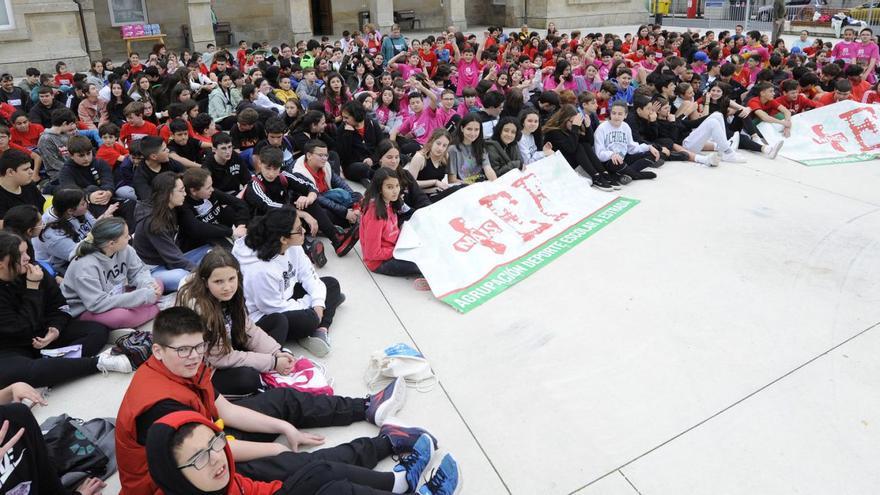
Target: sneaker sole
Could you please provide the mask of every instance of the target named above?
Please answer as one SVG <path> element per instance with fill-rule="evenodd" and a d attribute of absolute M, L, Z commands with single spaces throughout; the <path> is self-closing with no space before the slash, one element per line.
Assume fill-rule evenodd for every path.
<path fill-rule="evenodd" d="M 374 417 L 375 424 L 380 427 L 385 423 L 389 416 L 394 416 L 404 405 L 406 398 L 406 392 L 407 386 L 405 380 L 396 380 L 397 382 L 391 397 L 378 408 Z"/>
<path fill-rule="evenodd" d="M 324 247 L 322 242 L 317 241 L 315 245 L 314 252 L 314 263 L 319 269 L 326 265 L 327 259 Z"/>
<path fill-rule="evenodd" d="M 622 185 L 626 185 L 632 182 L 633 178 L 628 175 L 622 175 L 618 178 L 619 181 Z"/>
<path fill-rule="evenodd" d="M 331 347 L 324 340 L 313 337 L 308 337 L 299 341 L 299 345 L 316 357 L 323 357 L 329 354 Z"/>

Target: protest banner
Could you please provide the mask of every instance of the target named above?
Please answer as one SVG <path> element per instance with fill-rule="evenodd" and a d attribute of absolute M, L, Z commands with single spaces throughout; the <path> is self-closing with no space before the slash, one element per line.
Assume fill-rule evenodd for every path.
<path fill-rule="evenodd" d="M 416 263 L 428 281 L 435 296 L 464 314 L 474 309 L 535 272 L 591 236 L 637 204 L 637 200 L 619 197 L 593 189 L 588 179 L 577 175 L 559 152 L 530 165 L 524 171 L 514 170 L 494 181 L 473 184 L 435 204 L 418 210 L 411 219 L 404 224 L 393 257 Z"/>
<path fill-rule="evenodd" d="M 792 119 L 791 137 L 785 138 L 780 134 L 778 125 L 763 123 L 757 127 L 771 144 L 780 139 L 784 139 L 785 143 L 779 155 L 809 166 L 815 166 L 858 162 L 872 160 L 880 157 L 880 105 L 863 103 L 847 100 L 796 115 Z"/>

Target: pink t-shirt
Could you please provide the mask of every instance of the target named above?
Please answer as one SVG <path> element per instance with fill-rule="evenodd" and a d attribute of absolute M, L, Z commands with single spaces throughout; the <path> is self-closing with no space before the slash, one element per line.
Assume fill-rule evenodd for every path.
<path fill-rule="evenodd" d="M 543 84 L 544 90 L 552 90 L 557 88 L 561 84 L 557 84 L 552 74 L 545 78 Z M 563 89 L 575 91 L 577 90 L 577 83 L 573 80 L 568 80 L 561 83 Z"/>
<path fill-rule="evenodd" d="M 430 108 L 426 103 L 425 108 L 418 114 L 413 114 L 409 117 L 405 118 L 398 131 L 399 135 L 406 135 L 411 133 L 414 139 L 421 144 L 425 144 L 433 131 L 438 127 L 436 115 L 436 111 Z"/>
<path fill-rule="evenodd" d="M 475 87 L 480 80 L 481 70 L 479 62 L 474 58 L 469 64 L 462 59 L 457 63 L 458 73 L 457 95 L 460 96 L 463 89 L 467 87 Z"/>
<path fill-rule="evenodd" d="M 403 79 L 406 80 L 413 74 L 418 73 L 423 73 L 422 69 L 405 63 L 397 63 L 396 66 L 400 72 Z"/>
<path fill-rule="evenodd" d="M 852 63 L 856 51 L 855 42 L 850 42 L 842 41 L 833 46 L 832 52 L 832 56 L 834 60 L 843 59 L 848 63 Z"/>

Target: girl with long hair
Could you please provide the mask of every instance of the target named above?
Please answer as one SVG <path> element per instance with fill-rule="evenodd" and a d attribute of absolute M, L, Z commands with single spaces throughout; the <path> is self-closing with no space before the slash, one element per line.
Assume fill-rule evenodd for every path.
<path fill-rule="evenodd" d="M 178 244 L 178 233 L 177 210 L 183 205 L 186 195 L 181 173 L 163 172 L 156 176 L 152 182 L 153 189 L 150 202 L 138 202 L 135 214 L 136 225 L 133 245 L 138 254 L 156 278 L 160 280 L 167 292 L 172 292 L 177 290 L 181 281 L 194 269 L 210 248 L 208 244 L 183 253 Z"/>
<path fill-rule="evenodd" d="M 236 240 L 232 252 L 241 264 L 246 307 L 259 326 L 264 325 L 267 317 L 274 314 L 282 314 L 287 321 L 287 332 L 280 332 L 274 336 L 282 346 L 289 340 L 297 340 L 300 345 L 319 358 L 330 353 L 329 331 L 337 308 L 345 300 L 338 281 L 331 277 L 318 277 L 314 270 L 314 266 L 302 247 L 305 231 L 296 209 L 288 207 L 269 210 L 265 215 L 253 219 L 248 226 L 246 237 Z"/>
<path fill-rule="evenodd" d="M 370 271 L 391 276 L 420 276 L 421 272 L 415 263 L 394 258 L 393 252 L 400 234 L 398 216 L 404 203 L 400 195 L 401 187 L 397 173 L 389 168 L 380 168 L 375 174 L 372 182 L 366 192 L 363 205 L 364 213 L 360 225 L 360 239 L 364 263 Z"/>
<path fill-rule="evenodd" d="M 553 154 L 553 146 L 550 142 L 545 143 L 540 128 L 540 116 L 537 110 L 533 108 L 527 108 L 520 113 L 518 117 L 521 133 L 518 145 L 521 157 L 525 166 L 531 163 Z"/>
<path fill-rule="evenodd" d="M 98 323 L 71 319 L 66 310 L 68 305 L 54 278 L 38 265 L 30 263 L 26 243 L 16 234 L 0 230 L 0 321 L 4 321 L 4 331 L 0 336 L 0 388 L 16 382 L 24 382 L 34 387 L 54 386 L 67 381 L 105 371 L 130 373 L 133 369 L 126 355 L 112 355 L 108 352 L 97 355 L 107 342 L 110 329 Z M 81 345 L 81 358 L 45 359 L 40 352 L 45 349 L 54 349 L 74 345 Z"/>
<path fill-rule="evenodd" d="M 63 276 L 66 271 L 78 243 L 84 239 L 91 230 L 97 219 L 89 212 L 84 190 L 73 188 L 58 190 L 54 195 L 52 206 L 45 211 L 42 216 L 45 227 L 33 243 L 37 259 L 44 260 L 50 264 L 57 274 Z M 113 216 L 113 210 L 108 216 L 106 212 L 101 218 Z"/>
<path fill-rule="evenodd" d="M 501 117 L 496 125 L 492 138 L 486 141 L 487 153 L 489 157 L 490 164 L 495 172 L 499 177 L 512 170 L 521 170 L 523 166 L 523 161 L 519 151 L 518 143 L 521 137 L 521 131 L 518 121 L 513 117 Z"/>
<path fill-rule="evenodd" d="M 336 73 L 331 73 L 327 76 L 324 88 L 324 112 L 337 124 L 342 121 L 342 108 L 347 102 L 351 100 L 351 95 L 345 82 L 340 74 Z"/>
<path fill-rule="evenodd" d="M 157 302 L 163 291 L 161 283 L 155 280 L 129 243 L 130 237 L 127 225 L 123 219 L 115 217 L 99 219 L 88 235 L 77 246 L 75 256 L 69 267 L 61 289 L 70 306 L 69 313 L 74 317 L 84 321 L 94 321 L 112 329 L 137 327 L 155 318 L 159 311 Z"/>
<path fill-rule="evenodd" d="M 571 105 L 563 105 L 550 117 L 542 128 L 542 132 L 545 140 L 552 145 L 552 149 L 560 151 L 573 169 L 580 167 L 590 176 L 594 187 L 606 191 L 612 191 L 615 185 L 620 188 L 620 177 L 616 174 L 610 174 L 596 156 L 592 146 L 592 139 L 588 139 L 585 134 L 587 128 L 583 125 L 584 117 Z"/>
<path fill-rule="evenodd" d="M 419 186 L 415 178 L 401 164 L 401 156 L 400 149 L 397 143 L 389 139 L 383 139 L 377 146 L 374 161 L 380 167 L 394 170 L 398 176 L 400 188 L 400 198 L 402 202 L 401 220 L 408 220 L 417 209 L 430 205 L 431 201 Z"/>
<path fill-rule="evenodd" d="M 497 176 L 491 166 L 485 148 L 481 121 L 479 115 L 474 113 L 469 113 L 462 118 L 455 130 L 452 145 L 449 149 L 449 167 L 447 177 L 450 184 L 462 182 L 467 184 L 487 180 L 495 180 Z"/>
<path fill-rule="evenodd" d="M 434 131 L 420 151 L 416 153 L 406 166 L 407 171 L 416 178 L 416 181 L 432 202 L 437 202 L 455 191 L 459 188 L 446 182 L 449 159 L 449 147 L 452 141 L 451 135 L 443 128 L 439 128 Z"/>
<path fill-rule="evenodd" d="M 176 305 L 188 307 L 197 312 L 205 323 L 205 341 L 209 345 L 205 355 L 206 362 L 216 369 L 212 379 L 215 388 L 222 394 L 241 396 L 254 394 L 262 388 L 260 373 L 274 371 L 283 374 L 289 374 L 295 361 L 294 357 L 282 348 L 278 341 L 285 339 L 288 331 L 287 320 L 282 314 L 271 314 L 261 319 L 261 326 L 256 326 L 246 309 L 241 269 L 238 261 L 228 250 L 217 248 L 208 253 L 202 260 L 193 275 L 181 287 L 177 295 Z"/>

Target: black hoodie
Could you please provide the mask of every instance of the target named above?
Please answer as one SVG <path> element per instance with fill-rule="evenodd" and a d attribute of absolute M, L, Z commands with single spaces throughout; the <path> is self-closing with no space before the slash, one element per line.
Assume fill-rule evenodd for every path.
<path fill-rule="evenodd" d="M 179 224 L 181 249 L 185 252 L 199 247 L 206 244 L 220 244 L 231 250 L 231 244 L 226 240 L 232 236 L 232 226 L 246 224 L 250 217 L 247 205 L 244 201 L 224 192 L 215 190 L 208 200 L 197 200 L 188 195 L 179 210 L 178 218 Z"/>

